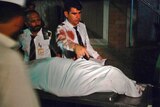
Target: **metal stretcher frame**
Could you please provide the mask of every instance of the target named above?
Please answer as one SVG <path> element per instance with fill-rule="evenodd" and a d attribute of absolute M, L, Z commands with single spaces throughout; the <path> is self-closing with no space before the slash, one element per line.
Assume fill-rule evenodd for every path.
<path fill-rule="evenodd" d="M 138 98 L 126 97 L 128 96 L 123 95 L 119 95 L 115 93 L 111 92 L 98 92 L 87 96 L 77 97 L 58 97 L 54 95 L 47 92 L 45 92 L 41 90 L 36 90 L 38 97 L 39 95 L 40 102 L 42 106 L 43 107 L 72 107 L 70 106 L 79 107 L 148 107 L 148 105 L 152 105 L 152 91 L 151 93 L 152 88 L 151 87 L 147 87 L 144 92 L 142 96 Z"/>

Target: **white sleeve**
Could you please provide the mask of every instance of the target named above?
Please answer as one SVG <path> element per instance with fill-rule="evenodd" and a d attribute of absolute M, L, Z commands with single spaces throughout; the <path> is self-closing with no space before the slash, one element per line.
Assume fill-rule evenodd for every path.
<path fill-rule="evenodd" d="M 61 47 L 59 48 L 63 51 L 64 50 L 68 50 L 72 51 L 74 50 L 69 47 L 69 43 L 67 39 L 67 36 L 65 40 L 57 40 L 58 36 L 59 35 L 61 30 L 65 30 L 63 28 L 64 26 L 63 25 L 59 25 L 57 28 L 56 35 L 56 40 L 58 47 Z"/>
<path fill-rule="evenodd" d="M 98 55 L 99 56 L 98 52 L 94 50 L 90 43 L 90 42 L 86 28 L 86 26 L 84 30 L 86 30 L 83 32 L 87 32 L 85 34 L 86 39 L 85 37 L 85 44 L 87 48 L 87 50 L 90 56 L 91 56 L 96 59 L 97 59 Z"/>

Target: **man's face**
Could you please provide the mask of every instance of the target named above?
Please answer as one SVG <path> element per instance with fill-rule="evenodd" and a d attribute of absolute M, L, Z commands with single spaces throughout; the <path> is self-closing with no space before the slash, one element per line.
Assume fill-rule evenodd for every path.
<path fill-rule="evenodd" d="M 24 18 L 22 17 L 16 17 L 18 18 L 14 20 L 16 21 L 13 21 L 12 33 L 11 36 L 13 39 L 17 40 L 20 33 L 20 30 L 23 26 L 24 22 Z"/>
<path fill-rule="evenodd" d="M 37 32 L 41 29 L 42 25 L 41 19 L 39 15 L 37 13 L 33 13 L 27 16 L 28 18 L 28 22 L 27 20 L 26 24 L 29 28 L 31 31 L 32 32 Z"/>
<path fill-rule="evenodd" d="M 12 36 L 16 33 L 22 28 L 24 21 L 24 20 L 23 16 L 19 16 L 15 17 L 8 22 L 3 24 L 0 24 L 0 31 L 6 35 L 8 36 Z"/>
<path fill-rule="evenodd" d="M 11 30 L 12 33 L 11 34 L 17 33 L 23 26 L 24 22 L 24 18 L 22 16 L 18 16 L 20 17 L 17 17 L 11 21 L 13 23 L 10 23 L 11 29 L 8 30 Z"/>
<path fill-rule="evenodd" d="M 80 22 L 81 18 L 81 10 L 79 10 L 75 8 L 71 8 L 69 12 L 66 11 L 64 12 L 65 16 L 72 25 L 75 26 Z"/>

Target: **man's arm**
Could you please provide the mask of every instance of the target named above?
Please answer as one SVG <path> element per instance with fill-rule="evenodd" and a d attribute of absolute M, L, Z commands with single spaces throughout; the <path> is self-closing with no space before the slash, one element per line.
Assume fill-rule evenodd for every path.
<path fill-rule="evenodd" d="M 61 48 L 63 52 L 67 58 L 71 58 L 76 59 L 77 58 L 84 57 L 85 55 L 85 59 L 89 59 L 89 55 L 85 47 L 82 46 L 73 42 L 69 41 L 65 40 L 67 41 L 62 41 L 64 40 L 60 41 L 59 40 L 59 44 L 61 42 L 62 43 Z M 67 48 L 68 46 L 70 50 L 66 50 L 68 49 L 64 48 L 65 46 L 63 45 L 67 45 Z"/>
<path fill-rule="evenodd" d="M 85 44 L 87 48 L 87 53 L 88 51 L 89 55 L 96 59 L 102 60 L 102 58 L 97 51 L 95 51 L 90 42 L 87 31 L 85 24 L 84 26 L 84 30 L 85 34 L 84 32 L 85 38 Z"/>

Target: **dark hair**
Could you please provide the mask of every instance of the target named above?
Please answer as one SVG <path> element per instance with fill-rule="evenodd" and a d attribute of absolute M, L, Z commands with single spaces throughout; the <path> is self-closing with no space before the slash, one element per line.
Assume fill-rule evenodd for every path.
<path fill-rule="evenodd" d="M 36 10 L 28 10 L 27 12 L 26 10 L 24 17 L 25 15 L 25 22 L 28 22 L 29 18 L 28 20 L 28 15 L 33 14 L 31 13 L 35 13 L 38 14 L 41 20 L 42 26 L 45 26 L 45 24 L 40 15 Z"/>
<path fill-rule="evenodd" d="M 31 13 L 35 13 L 39 15 L 40 16 L 38 12 L 35 10 L 29 10 L 25 12 L 25 21 L 28 21 L 28 15 L 33 14 Z"/>
<path fill-rule="evenodd" d="M 26 11 L 31 10 L 35 10 L 36 5 L 35 4 L 33 1 L 28 1 L 30 2 L 26 2 L 25 12 Z"/>
<path fill-rule="evenodd" d="M 32 1 L 28 1 L 30 2 L 26 2 L 26 7 L 33 6 L 35 9 L 36 6 L 34 2 Z"/>
<path fill-rule="evenodd" d="M 5 23 L 12 19 L 13 18 L 19 16 L 24 16 L 24 8 L 23 8 L 19 5 L 13 3 L 2 1 L 0 1 L 0 23 Z"/>
<path fill-rule="evenodd" d="M 83 9 L 82 8 L 82 6 L 79 0 L 65 0 L 64 3 L 64 11 L 68 11 L 69 12 L 71 8 L 75 8 L 79 10 Z"/>

